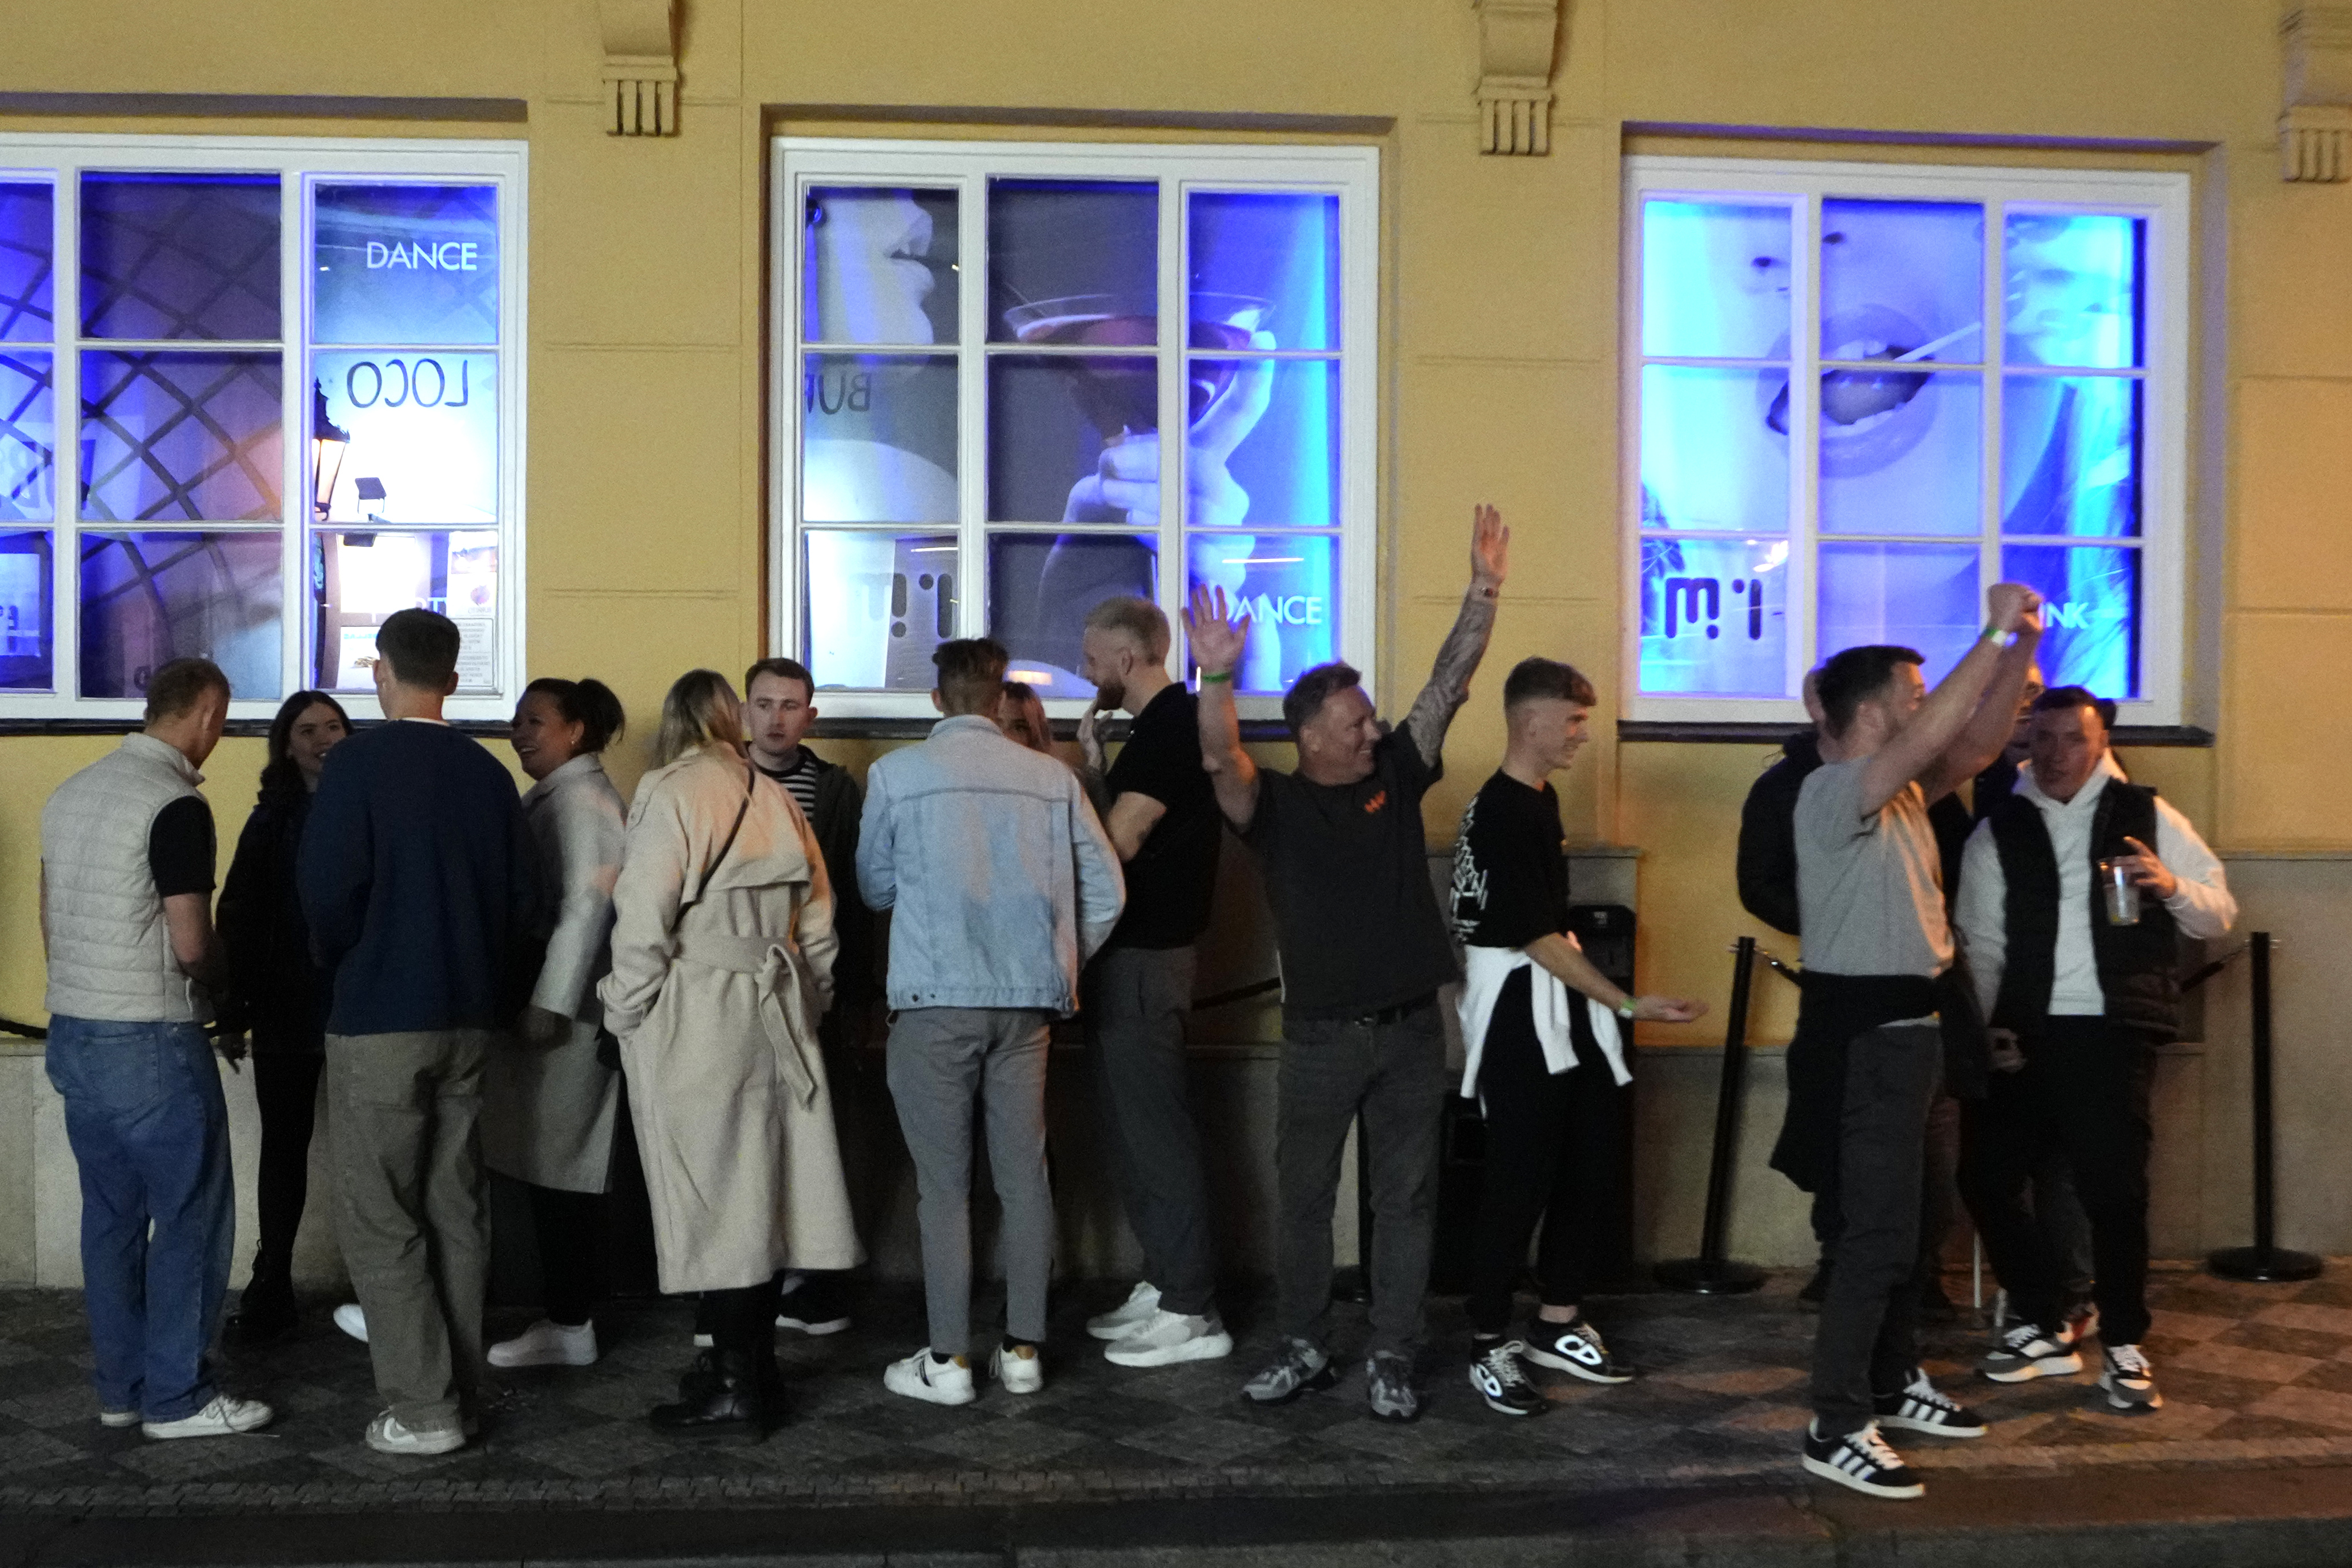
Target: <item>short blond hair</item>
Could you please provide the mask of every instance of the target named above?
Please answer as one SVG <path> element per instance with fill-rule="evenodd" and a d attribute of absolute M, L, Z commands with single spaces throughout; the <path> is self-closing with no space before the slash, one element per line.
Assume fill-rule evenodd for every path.
<path fill-rule="evenodd" d="M 1087 630 L 1118 632 L 1132 638 L 1152 662 L 1164 662 L 1171 644 L 1171 629 L 1167 616 L 1155 603 L 1136 596 L 1116 596 L 1100 601 L 1088 613 L 1084 623 Z"/>
<path fill-rule="evenodd" d="M 709 669 L 695 669 L 679 677 L 666 695 L 652 761 L 656 768 L 667 766 L 689 751 L 714 744 L 723 745 L 740 757 L 744 749 L 744 729 L 739 697 L 724 676 Z"/>

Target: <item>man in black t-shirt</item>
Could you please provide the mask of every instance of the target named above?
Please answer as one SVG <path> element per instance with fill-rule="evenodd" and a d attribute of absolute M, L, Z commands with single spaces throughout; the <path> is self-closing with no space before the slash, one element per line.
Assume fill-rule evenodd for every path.
<path fill-rule="evenodd" d="M 1486 1126 L 1486 1155 L 1473 1244 L 1470 1382 L 1493 1409 L 1516 1417 L 1549 1407 L 1524 1369 L 1528 1362 L 1604 1385 L 1633 1377 L 1579 1311 L 1598 1264 L 1599 1217 L 1623 1210 L 1629 1047 L 1618 1027 L 1637 1019 L 1685 1023 L 1702 1015 L 1706 1004 L 1666 998 L 1630 998 L 1593 967 L 1567 929 L 1568 887 L 1559 804 L 1548 775 L 1569 766 L 1584 741 L 1594 689 L 1572 665 L 1531 657 L 1515 667 L 1504 685 L 1507 756 L 1465 812 L 1456 842 L 1452 893 L 1454 922 L 1469 960 L 1459 1008 L 1468 1060 L 1461 1092 L 1480 1102 Z M 1527 1259 L 1528 1233 L 1541 1216 L 1538 1271 L 1541 1299 L 1534 1332 L 1525 1340 L 1508 1337 L 1515 1284 Z M 1593 1019 L 1587 998 L 1614 1016 Z"/>
<path fill-rule="evenodd" d="M 1189 1105 L 1183 1022 L 1190 1007 L 1195 967 L 1194 943 L 1207 925 L 1219 852 L 1218 808 L 1202 760 L 1195 698 L 1165 671 L 1171 637 L 1166 615 L 1147 600 L 1118 596 L 1097 604 L 1086 619 L 1081 664 L 1098 694 L 1078 733 L 1089 769 L 1100 772 L 1104 752 L 1094 725 L 1101 711 L 1121 707 L 1135 716 L 1129 737 L 1105 779 L 1106 828 L 1125 867 L 1129 897 L 1121 921 L 1090 967 L 1083 989 L 1087 1027 L 1101 1064 L 1118 1186 L 1144 1259 L 1144 1276 L 1122 1306 L 1088 1321 L 1088 1333 L 1107 1341 L 1106 1358 L 1121 1366 L 1154 1366 L 1226 1356 L 1233 1345 L 1214 1302 L 1215 1260 L 1200 1136 Z"/>
<path fill-rule="evenodd" d="M 1373 1331 L 1366 1369 L 1370 1409 L 1381 1419 L 1413 1420 L 1420 1409 L 1411 1377 L 1430 1264 L 1440 1114 L 1445 1093 L 1444 1043 L 1435 993 L 1458 972 L 1429 877 L 1420 800 L 1442 772 L 1441 745 L 1487 643 L 1507 566 L 1508 533 L 1491 507 L 1475 509 L 1469 591 L 1406 722 L 1384 735 L 1356 670 L 1339 663 L 1302 674 L 1283 701 L 1300 764 L 1295 775 L 1259 769 L 1243 748 L 1231 683 L 1244 644 L 1244 623 L 1228 621 L 1223 591 L 1196 591 L 1187 621 L 1192 652 L 1202 673 L 1198 715 L 1202 755 L 1222 812 L 1260 860 L 1276 922 L 1284 977 L 1284 1050 L 1278 1084 L 1277 1359 L 1244 1387 L 1256 1403 L 1280 1404 L 1338 1381 L 1326 1344 L 1332 1269 L 1332 1213 L 1347 1133 L 1360 1117 L 1376 1224 L 1367 1266 Z"/>

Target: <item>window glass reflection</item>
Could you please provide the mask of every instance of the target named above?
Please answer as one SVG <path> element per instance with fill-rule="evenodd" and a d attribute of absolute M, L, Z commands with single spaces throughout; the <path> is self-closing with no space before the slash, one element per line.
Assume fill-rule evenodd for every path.
<path fill-rule="evenodd" d="M 1654 199 L 1643 203 L 1642 353 L 1654 356 L 1726 358 L 1785 358 L 1790 337 L 1791 220 L 1788 206 Z"/>
<path fill-rule="evenodd" d="M 373 350 L 318 353 L 313 359 L 314 411 L 321 396 L 327 421 L 348 443 L 338 462 L 320 458 L 331 484 L 330 522 L 488 523 L 499 513 L 499 442 L 496 355 L 467 352 L 399 353 Z M 312 437 L 333 433 L 313 428 Z"/>
<path fill-rule="evenodd" d="M 1648 365 L 1642 377 L 1641 440 L 1642 523 L 1643 527 L 1780 533 L 1787 529 L 1789 512 L 1788 375 L 1782 371 Z"/>
<path fill-rule="evenodd" d="M 2140 695 L 2139 629 L 2141 607 L 2141 551 L 2134 548 L 2090 546 L 2009 546 L 2002 550 L 2003 576 L 2032 587 L 2045 597 L 2045 630 L 2038 656 L 2049 685 L 2079 685 L 2105 698 L 2128 699 Z"/>
<path fill-rule="evenodd" d="M 46 182 L 31 183 L 0 183 L 0 341 L 46 341 L 54 339 L 53 187 Z"/>
<path fill-rule="evenodd" d="M 1786 695 L 1788 544 L 1782 539 L 1728 540 L 1647 538 L 1641 542 L 1640 687 L 1644 693 L 1702 696 L 1778 696 Z"/>
<path fill-rule="evenodd" d="M 496 634 L 499 608 L 499 538 L 495 529 L 416 532 L 320 532 L 312 540 L 317 683 L 329 690 L 372 690 L 376 631 L 392 613 L 409 608 L 425 608 L 448 616 L 459 629 L 461 642 L 457 669 L 460 693 L 493 690 L 497 687 Z"/>
<path fill-rule="evenodd" d="M 81 176 L 81 320 L 86 337 L 148 340 L 188 339 L 240 341 L 276 340 L 279 332 L 279 177 L 275 174 L 170 174 L 90 172 Z"/>
<path fill-rule="evenodd" d="M 1158 423 L 1159 361 L 1157 356 L 1040 356 L 994 355 L 988 360 L 989 520 L 1011 522 L 1130 522 L 1139 527 L 1156 527 L 1160 509 Z"/>
<path fill-rule="evenodd" d="M 957 192 L 919 189 L 830 186 L 811 188 L 804 205 L 803 335 L 810 342 L 907 345 L 956 342 L 959 324 L 959 197 Z"/>
<path fill-rule="evenodd" d="M 2012 213 L 2004 221 L 2003 277 L 2007 358 L 2013 363 L 2104 369 L 2137 367 L 2144 362 L 2146 221 L 2116 214 Z"/>
<path fill-rule="evenodd" d="M 988 230 L 990 257 L 988 341 L 1043 344 L 1152 343 L 1158 340 L 1158 187 L 1151 182 L 1075 182 L 998 179 L 990 181 Z"/>
<path fill-rule="evenodd" d="M 1339 347 L 1339 202 L 1336 193 L 1195 193 L 1189 196 L 1189 316 L 1192 320 L 1226 321 L 1238 309 L 1254 309 L 1271 340 L 1256 346 L 1289 350 L 1333 350 Z"/>
<path fill-rule="evenodd" d="M 277 354 L 173 352 L 129 353 L 85 352 L 81 361 L 82 516 L 121 521 L 264 519 L 280 517 L 283 482 L 281 360 Z"/>
<path fill-rule="evenodd" d="M 930 654 L 939 643 L 955 637 L 961 589 L 956 537 L 951 533 L 896 534 L 879 530 L 814 530 L 803 534 L 803 612 L 805 637 L 803 657 L 821 688 L 928 692 L 936 683 Z"/>
<path fill-rule="evenodd" d="M 953 522 L 961 513 L 957 484 L 956 361 L 951 357 L 897 357 L 808 354 L 803 358 L 802 417 L 802 517 L 811 522 Z"/>
<path fill-rule="evenodd" d="M 52 636 L 53 557 L 51 536 L 46 531 L 0 531 L 0 689 L 17 691 L 48 691 L 54 686 Z"/>
<path fill-rule="evenodd" d="M 51 355 L 44 351 L 0 352 L 0 522 L 43 521 L 54 517 L 54 399 Z"/>
<path fill-rule="evenodd" d="M 1975 372 L 1932 374 L 1906 371 L 1830 371 L 1822 374 L 1819 461 L 1820 531 L 1826 534 L 1978 535 L 1981 530 L 1981 376 Z"/>
<path fill-rule="evenodd" d="M 79 686 L 85 698 L 142 697 L 152 671 L 173 659 L 202 655 L 221 667 L 238 699 L 275 699 L 280 693 L 281 555 L 278 533 L 82 533 L 79 538 Z"/>
<path fill-rule="evenodd" d="M 1242 694 L 1281 695 L 1304 671 L 1339 657 L 1341 595 L 1339 540 L 1328 535 L 1216 533 L 1193 535 L 1187 540 L 1188 591 L 1203 587 L 1223 590 L 1229 615 L 1248 620 L 1248 634 L 1242 664 L 1235 674 L 1235 690 Z"/>
<path fill-rule="evenodd" d="M 2080 537 L 2137 537 L 2140 531 L 2143 382 L 2138 378 L 2017 376 L 2003 378 L 2002 443 L 2003 532 L 2012 535 L 2063 535 Z"/>
<path fill-rule="evenodd" d="M 314 321 L 312 340 L 318 343 L 421 346 L 494 344 L 498 341 L 499 262 L 496 186 L 396 183 L 320 185 L 315 194 Z"/>
<path fill-rule="evenodd" d="M 1913 647 L 1925 656 L 1924 676 L 1932 686 L 1968 652 L 1983 627 L 1976 545 L 1893 545 L 1832 543 L 1820 549 L 1817 650 L 1822 660 L 1847 647 L 1867 644 L 1894 644 Z"/>
<path fill-rule="evenodd" d="M 1341 484 L 1340 365 L 1335 361 L 1226 360 L 1193 356 L 1186 366 L 1192 417 L 1187 460 L 1187 522 L 1197 527 L 1286 525 L 1310 528 L 1339 524 Z"/>
<path fill-rule="evenodd" d="M 1978 363 L 1983 360 L 1983 212 L 1978 204 L 1832 199 L 1822 204 L 1821 299 L 1821 353 L 1825 359 Z"/>
<path fill-rule="evenodd" d="M 1089 697 L 1095 689 L 1080 675 L 1080 648 L 1086 616 L 1103 600 L 1118 596 L 1156 598 L 1156 537 L 1088 534 L 1000 534 L 988 542 L 988 635 L 1003 644 L 1013 657 L 1008 677 L 1026 681 L 1046 697 Z"/>

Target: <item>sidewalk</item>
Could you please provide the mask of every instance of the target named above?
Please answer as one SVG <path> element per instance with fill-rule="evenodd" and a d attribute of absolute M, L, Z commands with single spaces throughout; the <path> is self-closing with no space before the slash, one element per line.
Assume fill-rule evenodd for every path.
<path fill-rule="evenodd" d="M 2113 1547 L 2169 1518 L 2244 1527 L 2251 1499 L 2272 1498 L 2278 1519 L 2327 1524 L 2339 1563 L 2352 1557 L 2352 1291 L 2342 1267 L 2306 1286 L 2242 1286 L 2181 1270 L 2158 1273 L 2154 1354 L 2168 1406 L 2139 1418 L 2109 1412 L 2088 1375 L 2000 1388 L 1965 1375 L 1983 1336 L 1964 1327 L 1936 1332 L 1930 1370 L 1994 1422 L 1985 1440 L 1906 1445 L 1930 1484 L 1926 1504 L 1884 1504 L 1801 1479 L 1795 1464 L 1812 1322 L 1788 1275 L 1746 1300 L 1648 1295 L 1597 1301 L 1593 1316 L 1643 1377 L 1614 1390 L 1558 1378 L 1545 1416 L 1515 1422 L 1488 1411 L 1465 1384 L 1458 1302 L 1433 1301 L 1423 1419 L 1403 1427 L 1367 1417 L 1358 1366 L 1338 1390 L 1270 1411 L 1246 1406 L 1237 1386 L 1265 1355 L 1270 1332 L 1244 1313 L 1234 1359 L 1139 1373 L 1108 1366 L 1079 1327 L 1114 1291 L 1072 1289 L 1057 1299 L 1046 1391 L 1023 1399 L 990 1385 L 973 1406 L 945 1411 L 886 1394 L 880 1367 L 919 1340 L 919 1303 L 911 1291 L 873 1291 L 856 1330 L 824 1342 L 783 1336 L 779 1348 L 793 1394 L 789 1424 L 763 1443 L 663 1437 L 643 1421 L 688 1357 L 686 1308 L 652 1302 L 614 1312 L 598 1367 L 497 1375 L 484 1439 L 440 1459 L 394 1459 L 368 1451 L 360 1432 L 376 1408 L 364 1349 L 335 1333 L 319 1304 L 293 1341 L 233 1361 L 224 1381 L 278 1406 L 278 1422 L 252 1437 L 157 1444 L 97 1425 L 78 1296 L 0 1291 L 0 1515 L 16 1515 L 25 1546 L 0 1562 L 528 1560 L 566 1544 L 583 1556 L 767 1552 L 978 1551 L 1001 1563 L 1014 1545 L 1213 1547 L 1308 1541 L 1542 1539 L 1709 1540 L 1848 1558 L 1854 1540 L 1927 1537 L 1983 1527 L 2059 1530 L 2069 1510 L 2105 1513 Z M 195 1526 L 190 1515 L 245 1516 L 234 1531 Z M 238 1542 L 226 1558 L 202 1547 L 215 1537 Z M 1361 1338 L 1351 1312 L 1339 1343 Z"/>

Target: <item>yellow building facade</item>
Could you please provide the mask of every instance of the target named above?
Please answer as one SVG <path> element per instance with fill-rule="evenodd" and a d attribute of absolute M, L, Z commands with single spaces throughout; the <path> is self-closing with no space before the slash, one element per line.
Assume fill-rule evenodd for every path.
<path fill-rule="evenodd" d="M 616 136 L 612 76 L 648 78 L 616 0 L 422 0 L 372 9 L 238 0 L 85 0 L 16 14 L 0 80 L 0 131 L 517 141 L 528 147 L 527 673 L 604 677 L 641 721 L 614 762 L 630 787 L 667 684 L 695 664 L 733 671 L 770 651 L 773 363 L 772 159 L 778 136 L 1370 146 L 1379 152 L 1376 670 L 1384 706 L 1400 713 L 1455 612 L 1472 503 L 1496 504 L 1514 527 L 1513 568 L 1487 663 L 1426 814 L 1437 847 L 1501 754 L 1500 672 L 1532 653 L 1578 664 L 1601 692 L 1592 742 L 1560 787 L 1571 844 L 1638 852 L 1584 860 L 1638 904 L 1642 988 L 1725 1001 L 1732 939 L 1750 933 L 1795 954 L 1740 911 L 1730 881 L 1738 810 L 1769 743 L 1620 736 L 1626 691 L 1624 162 L 1641 154 L 2179 172 L 2191 191 L 2182 636 L 2143 655 L 2179 666 L 2182 723 L 2210 741 L 2131 748 L 2124 763 L 2184 809 L 2228 858 L 2252 927 L 2280 933 L 2284 1241 L 2352 1249 L 2352 1173 L 2330 1134 L 2352 1113 L 2352 1070 L 2330 1059 L 2352 992 L 2330 954 L 2352 927 L 2352 185 L 2283 178 L 2281 118 L 2293 94 L 2315 102 L 2347 6 L 2307 6 L 2294 33 L 2273 0 L 1962 0 L 1935 8 L 1822 0 L 1207 0 L 1110 8 L 1053 0 L 677 1 L 672 132 Z M 2167 1062 L 2158 1178 L 2158 1249 L 2182 1254 L 2240 1238 L 2244 1189 L 2242 980 L 2227 975 L 2209 990 L 2204 1040 Z M 37 1022 L 44 980 L 35 914 L 40 802 L 112 737 L 8 732 L 0 741 L 0 1014 Z M 1683 1251 L 1704 1169 L 1712 1024 L 1645 1038 L 1643 1246 Z M 0 1145 L 0 1275 L 33 1278 L 68 1197 L 51 1142 L 11 1133 Z M 1479 88 L 1528 75 L 1512 27 L 1557 27 L 1537 83 L 1543 152 L 1487 152 Z M 1805 1252 L 1794 1197 L 1749 1160 L 1736 1239 L 1749 1253 L 1793 1262 Z M 208 769 L 226 859 L 262 759 L 259 739 L 233 737 Z M 0 1078 L 0 1128 L 32 1129 L 45 1092 L 20 1056 Z M 1794 1002 L 1776 982 L 1760 990 L 1755 1041 L 1786 1040 Z M 1274 1040 L 1273 1014 L 1235 1010 L 1213 1030 L 1236 1049 Z M 1219 962 L 1234 983 L 1254 977 L 1263 942 L 1235 936 Z M 1777 1118 L 1769 1062 L 1748 1122 L 1751 1155 Z M 822 748 L 860 765 L 889 740 L 848 735 Z"/>

